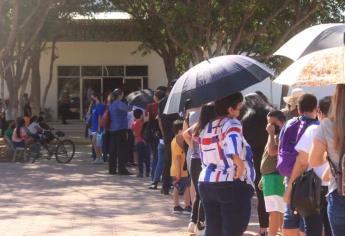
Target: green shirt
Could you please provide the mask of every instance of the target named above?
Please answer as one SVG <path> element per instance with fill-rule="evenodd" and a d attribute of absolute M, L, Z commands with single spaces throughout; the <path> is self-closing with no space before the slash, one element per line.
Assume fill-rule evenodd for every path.
<path fill-rule="evenodd" d="M 7 128 L 4 133 L 4 136 L 10 138 L 8 139 L 12 140 L 13 130 L 14 129 L 8 128 Z"/>

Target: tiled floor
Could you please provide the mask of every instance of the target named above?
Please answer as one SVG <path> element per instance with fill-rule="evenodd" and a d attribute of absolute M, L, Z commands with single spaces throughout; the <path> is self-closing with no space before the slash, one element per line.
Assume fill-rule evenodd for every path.
<path fill-rule="evenodd" d="M 88 152 L 89 148 L 78 147 L 77 157 L 69 165 L 57 164 L 54 160 L 38 162 L 34 164 L 12 163 L 0 163 L 0 235 L 7 236 L 71 235 L 91 236 L 122 235 L 126 236 L 157 235 L 186 235 L 186 227 L 188 223 L 188 216 L 176 216 L 171 213 L 171 197 L 161 195 L 158 191 L 147 190 L 149 179 L 140 179 L 134 176 L 125 177 L 121 176 L 108 176 L 106 164 L 96 165 L 91 164 Z M 249 227 L 252 231 L 257 228 L 257 218 L 254 214 Z M 248 231 L 246 235 L 254 235 L 253 232 Z M 252 213 L 256 213 L 255 208 Z"/>

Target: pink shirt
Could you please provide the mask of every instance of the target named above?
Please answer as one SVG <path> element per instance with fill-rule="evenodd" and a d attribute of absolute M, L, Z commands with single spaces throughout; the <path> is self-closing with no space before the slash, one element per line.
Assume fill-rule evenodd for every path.
<path fill-rule="evenodd" d="M 24 141 L 28 139 L 28 136 L 26 131 L 24 127 L 21 127 L 20 131 L 21 137 L 18 137 L 17 134 L 17 128 L 14 129 L 12 137 L 12 141 L 15 142 L 20 142 Z"/>

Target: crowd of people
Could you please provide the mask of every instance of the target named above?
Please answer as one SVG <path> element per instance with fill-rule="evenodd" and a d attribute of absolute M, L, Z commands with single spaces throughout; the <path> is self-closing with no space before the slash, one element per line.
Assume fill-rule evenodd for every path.
<path fill-rule="evenodd" d="M 6 141 L 11 143 L 14 148 L 22 148 L 30 151 L 25 161 L 27 161 L 31 158 L 38 158 L 38 153 L 37 146 L 38 142 L 42 141 L 41 136 L 44 132 L 50 129 L 44 118 L 45 116 L 44 112 L 40 112 L 38 115 L 34 115 L 31 108 L 29 96 L 26 92 L 24 94 L 20 104 L 19 115 L 15 120 L 7 120 L 5 115 L 3 115 L 2 124 L 2 134 Z"/>
<path fill-rule="evenodd" d="M 190 222 L 186 223 L 187 231 L 192 235 L 205 228 L 205 236 L 243 235 L 250 221 L 252 196 L 256 193 L 260 230 L 257 235 L 312 236 L 343 235 L 345 231 L 345 214 L 344 181 L 342 173 L 344 141 L 345 93 L 345 85 L 338 85 L 334 97 L 326 97 L 319 100 L 313 95 L 305 92 L 301 89 L 294 89 L 290 96 L 285 97 L 286 107 L 281 110 L 276 109 L 260 91 L 243 96 L 240 92 L 193 109 L 186 101 L 183 114 L 167 115 L 163 113 L 172 84 L 167 87 L 158 87 L 154 94 L 154 102 L 144 109 L 128 105 L 124 100 L 124 95 L 122 89 L 116 89 L 102 102 L 98 94 L 93 93 L 89 113 L 88 125 L 92 142 L 94 163 L 108 162 L 109 174 L 131 175 L 127 165 L 138 166 L 137 178 L 149 177 L 151 182 L 149 189 L 156 190 L 161 182 L 161 193 L 173 196 L 173 213 L 190 215 Z M 294 184 L 299 177 L 312 169 L 322 181 L 319 210 L 311 215 L 303 214 L 291 204 Z M 184 204 L 179 203 L 182 196 Z"/>

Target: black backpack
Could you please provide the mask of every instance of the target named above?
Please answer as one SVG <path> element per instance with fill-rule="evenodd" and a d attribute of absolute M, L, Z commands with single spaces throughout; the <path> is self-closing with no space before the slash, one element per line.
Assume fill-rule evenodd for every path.
<path fill-rule="evenodd" d="M 312 168 L 311 170 L 305 172 L 294 181 L 292 186 L 291 199 L 291 208 L 295 213 L 299 213 L 301 216 L 306 217 L 317 214 L 320 214 L 321 198 L 321 180 L 315 173 Z"/>
<path fill-rule="evenodd" d="M 145 142 L 150 144 L 153 143 L 157 142 L 159 138 L 159 130 L 158 123 L 155 119 L 155 121 L 148 121 L 144 123 L 141 131 L 141 135 Z"/>

